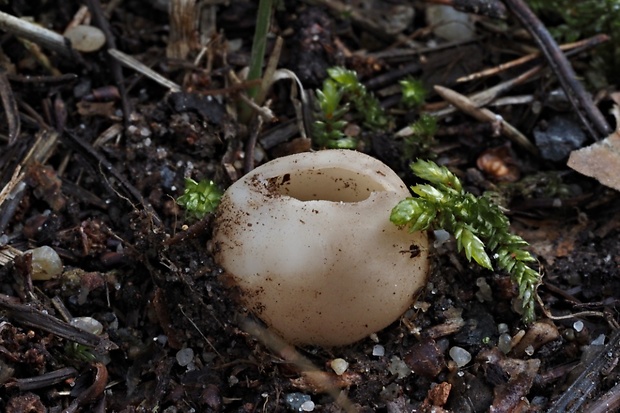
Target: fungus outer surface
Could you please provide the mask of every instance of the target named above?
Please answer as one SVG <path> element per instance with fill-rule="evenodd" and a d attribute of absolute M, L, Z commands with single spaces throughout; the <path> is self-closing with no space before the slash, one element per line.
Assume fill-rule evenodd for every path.
<path fill-rule="evenodd" d="M 257 168 L 232 185 L 225 193 L 218 209 L 214 227 L 215 259 L 240 288 L 243 303 L 281 336 L 292 343 L 332 346 L 352 343 L 384 328 L 396 320 L 411 304 L 416 295 L 425 286 L 428 270 L 428 240 L 425 232 L 410 233 L 393 225 L 389 220 L 390 212 L 395 205 L 410 194 L 402 180 L 387 166 L 368 155 L 348 150 L 325 150 L 320 152 L 298 154 L 276 159 Z"/>

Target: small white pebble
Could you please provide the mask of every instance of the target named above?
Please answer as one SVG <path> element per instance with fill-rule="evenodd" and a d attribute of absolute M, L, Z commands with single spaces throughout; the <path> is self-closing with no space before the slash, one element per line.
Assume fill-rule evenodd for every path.
<path fill-rule="evenodd" d="M 511 351 L 512 347 L 512 341 L 511 336 L 507 333 L 503 333 L 499 336 L 498 341 L 498 348 L 505 354 L 509 353 Z"/>
<path fill-rule="evenodd" d="M 534 354 L 535 350 L 533 346 L 534 345 L 528 345 L 524 350 L 525 354 L 529 355 L 527 356 L 532 356 Z"/>
<path fill-rule="evenodd" d="M 509 328 L 508 324 L 504 323 L 499 323 L 497 326 L 499 334 L 508 333 L 509 329 Z"/>
<path fill-rule="evenodd" d="M 341 358 L 335 358 L 337 359 L 333 359 L 330 363 L 330 366 L 337 375 L 342 375 L 347 369 L 349 365 L 349 363 L 343 359 Z"/>
<path fill-rule="evenodd" d="M 579 321 L 575 321 L 573 325 L 573 329 L 578 333 L 582 331 L 584 327 L 584 323 L 582 321 L 578 320 Z"/>
<path fill-rule="evenodd" d="M 314 411 L 315 406 L 314 402 L 310 400 L 305 402 L 301 405 L 301 410 L 305 412 L 309 412 Z"/>
<path fill-rule="evenodd" d="M 65 37 L 70 40 L 73 48 L 81 52 L 93 52 L 99 50 L 105 43 L 106 39 L 104 34 L 98 27 L 83 25 L 79 25 L 67 30 L 64 34 Z"/>
<path fill-rule="evenodd" d="M 385 355 L 385 348 L 381 345 L 378 344 L 373 347 L 372 355 L 375 356 L 380 357 Z"/>
<path fill-rule="evenodd" d="M 103 325 L 97 320 L 91 317 L 73 317 L 69 322 L 69 324 L 80 329 L 91 333 L 97 335 L 101 334 L 103 330 Z"/>
<path fill-rule="evenodd" d="M 48 246 L 42 246 L 28 251 L 31 255 L 31 274 L 32 280 L 49 280 L 61 274 L 63 269 L 63 264 L 57 252 L 52 248 Z"/>
<path fill-rule="evenodd" d="M 451 357 L 459 368 L 465 366 L 470 362 L 472 358 L 471 354 L 466 350 L 462 348 L 457 346 L 453 346 L 449 351 L 450 358 Z"/>

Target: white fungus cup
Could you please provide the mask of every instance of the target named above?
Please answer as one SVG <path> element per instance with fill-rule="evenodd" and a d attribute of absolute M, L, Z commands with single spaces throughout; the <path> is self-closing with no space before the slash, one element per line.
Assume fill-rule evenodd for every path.
<path fill-rule="evenodd" d="M 352 343 L 384 328 L 399 318 L 426 283 L 428 272 L 428 240 L 425 232 L 411 233 L 392 224 L 389 219 L 392 208 L 410 194 L 402 180 L 388 167 L 376 159 L 356 151 L 342 150 L 325 150 L 317 152 L 297 154 L 276 159 L 257 168 L 232 185 L 223 196 L 215 218 L 214 231 L 214 253 L 216 261 L 240 288 L 243 304 L 290 343 L 335 346 Z"/>

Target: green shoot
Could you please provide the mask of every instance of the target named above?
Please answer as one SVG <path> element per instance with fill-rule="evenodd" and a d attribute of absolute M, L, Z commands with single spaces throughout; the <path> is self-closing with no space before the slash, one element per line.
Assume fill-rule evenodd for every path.
<path fill-rule="evenodd" d="M 523 317 L 524 322 L 529 323 L 535 320 L 535 303 L 536 289 L 540 281 L 539 273 L 529 265 L 537 260 L 524 248 L 529 244 L 520 237 L 511 233 L 508 219 L 499 207 L 486 196 L 478 197 L 463 190 L 460 180 L 445 167 L 441 167 L 431 161 L 418 160 L 410 165 L 414 174 L 431 183 L 415 185 L 411 189 L 418 196 L 408 198 L 400 202 L 392 211 L 390 219 L 396 225 L 409 227 L 410 231 L 433 229 L 444 229 L 455 236 L 459 252 L 463 252 L 469 261 L 473 260 L 483 267 L 493 271 L 492 262 L 486 250 L 490 250 L 498 268 L 510 274 L 513 281 L 518 285 L 519 297 L 522 301 Z"/>
<path fill-rule="evenodd" d="M 356 111 L 362 115 L 364 119 L 364 125 L 373 130 L 384 128 L 388 123 L 388 119 L 375 96 L 368 92 L 366 88 L 358 79 L 355 71 L 346 69 L 341 67 L 334 67 L 327 70 L 328 74 L 342 90 L 347 98 L 353 105 Z"/>
<path fill-rule="evenodd" d="M 273 0 L 260 0 L 258 8 L 256 25 L 251 52 L 249 70 L 247 77 L 248 81 L 259 79 L 261 78 L 268 33 L 270 25 Z M 250 117 L 252 112 L 250 107 L 246 104 L 241 104 L 241 110 L 240 117 L 242 121 L 247 122 Z M 255 86 L 248 90 L 248 96 L 251 100 L 258 95 L 259 86 Z"/>
<path fill-rule="evenodd" d="M 353 138 L 346 136 L 343 131 L 347 123 L 343 118 L 349 109 L 349 104 L 341 104 L 343 92 L 332 79 L 326 79 L 323 85 L 323 90 L 317 90 L 317 99 L 323 120 L 317 120 L 314 124 L 314 134 L 316 142 L 319 146 L 334 149 L 355 149 L 357 145 L 357 141 Z"/>
<path fill-rule="evenodd" d="M 408 77 L 399 82 L 401 87 L 402 99 L 402 103 L 408 108 L 412 108 L 420 106 L 425 102 L 427 92 L 422 83 L 418 80 Z"/>
<path fill-rule="evenodd" d="M 316 91 L 318 105 L 320 112 L 314 126 L 314 135 L 317 145 L 329 148 L 352 149 L 357 148 L 357 139 L 345 135 L 344 130 L 347 124 L 344 118 L 351 107 L 361 118 L 363 125 L 371 130 L 384 129 L 388 124 L 388 118 L 375 97 L 360 83 L 355 72 L 341 67 L 333 67 L 327 70 L 329 78 L 324 81 L 322 90 Z"/>
<path fill-rule="evenodd" d="M 189 216 L 199 220 L 209 213 L 213 212 L 219 204 L 222 194 L 221 190 L 217 187 L 213 181 L 207 180 L 203 180 L 197 182 L 190 178 L 185 178 L 185 189 L 184 194 L 177 199 L 177 203 L 184 208 Z"/>

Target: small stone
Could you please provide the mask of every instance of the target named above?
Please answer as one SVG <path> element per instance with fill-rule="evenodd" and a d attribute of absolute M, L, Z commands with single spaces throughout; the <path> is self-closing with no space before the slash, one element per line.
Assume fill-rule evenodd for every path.
<path fill-rule="evenodd" d="M 194 357 L 194 352 L 192 348 L 186 348 L 179 350 L 176 354 L 176 358 L 177 362 L 179 365 L 184 367 L 188 365 L 193 361 Z"/>
<path fill-rule="evenodd" d="M 101 334 L 103 331 L 103 326 L 100 322 L 95 319 L 91 317 L 73 317 L 69 322 L 69 324 L 80 329 L 91 333 L 97 335 Z"/>
<path fill-rule="evenodd" d="M 343 359 L 341 358 L 336 358 L 330 362 L 330 366 L 337 375 L 342 375 L 347 369 L 349 365 L 349 363 Z"/>
<path fill-rule="evenodd" d="M 504 333 L 499 336 L 498 342 L 498 346 L 499 350 L 506 354 L 510 352 L 512 348 L 512 340 L 510 334 L 506 333 Z"/>
<path fill-rule="evenodd" d="M 48 246 L 42 246 L 28 251 L 31 255 L 31 274 L 32 280 L 49 280 L 56 277 L 62 273 L 63 269 L 63 264 L 57 252 L 52 248 Z"/>
<path fill-rule="evenodd" d="M 78 25 L 66 31 L 64 36 L 71 41 L 71 44 L 74 49 L 83 52 L 93 52 L 99 50 L 105 43 L 106 39 L 104 34 L 98 27 L 83 25 Z"/>
<path fill-rule="evenodd" d="M 297 412 L 308 411 L 303 409 L 304 404 L 308 402 L 312 402 L 310 396 L 299 392 L 290 393 L 285 395 L 285 402 L 291 411 Z M 313 408 L 314 410 L 314 403 Z"/>
<path fill-rule="evenodd" d="M 582 321 L 579 320 L 575 322 L 574 321 L 573 328 L 578 333 L 582 331 L 584 327 L 584 323 Z"/>
<path fill-rule="evenodd" d="M 372 355 L 374 356 L 381 357 L 385 355 L 385 348 L 381 345 L 378 344 L 373 347 Z"/>
<path fill-rule="evenodd" d="M 543 159 L 554 161 L 560 161 L 569 156 L 570 152 L 581 147 L 587 137 L 576 120 L 566 116 L 556 116 L 551 119 L 545 129 L 538 127 L 532 132 Z"/>
<path fill-rule="evenodd" d="M 466 350 L 462 348 L 457 346 L 453 346 L 449 351 L 450 358 L 452 358 L 459 368 L 466 365 L 470 362 L 472 358 L 471 354 Z"/>
<path fill-rule="evenodd" d="M 303 403 L 302 403 L 301 407 L 301 411 L 308 412 L 310 412 L 314 410 L 315 406 L 314 402 L 310 400 Z"/>

